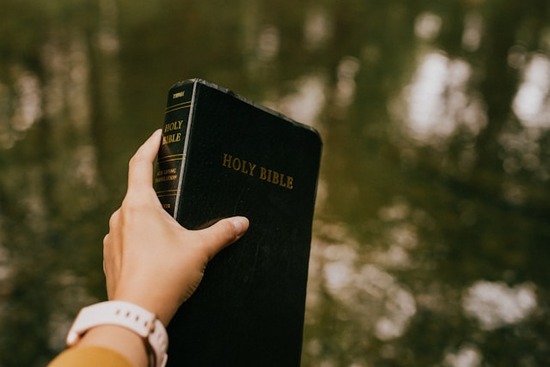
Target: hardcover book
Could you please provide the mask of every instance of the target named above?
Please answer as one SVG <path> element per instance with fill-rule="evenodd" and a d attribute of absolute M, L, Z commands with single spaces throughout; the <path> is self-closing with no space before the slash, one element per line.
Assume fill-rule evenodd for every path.
<path fill-rule="evenodd" d="M 251 102 L 228 90 L 198 79 L 176 83 L 169 91 L 161 146 L 154 177 L 155 189 L 165 209 L 187 229 L 198 229 L 225 217 L 243 215 L 250 219 L 250 229 L 238 242 L 222 250 L 208 265 L 202 282 L 192 297 L 182 305 L 168 327 L 170 340 L 168 366 L 264 366 L 291 367 L 300 365 L 312 224 L 322 144 L 319 134 L 313 129 Z"/>

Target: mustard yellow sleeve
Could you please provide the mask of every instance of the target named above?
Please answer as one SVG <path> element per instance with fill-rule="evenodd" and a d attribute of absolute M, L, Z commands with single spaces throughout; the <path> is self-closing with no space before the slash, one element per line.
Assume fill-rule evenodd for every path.
<path fill-rule="evenodd" d="M 67 349 L 55 358 L 47 367 L 95 367 L 99 366 L 106 367 L 134 367 L 127 359 L 118 353 L 108 348 L 96 346 L 79 347 Z"/>

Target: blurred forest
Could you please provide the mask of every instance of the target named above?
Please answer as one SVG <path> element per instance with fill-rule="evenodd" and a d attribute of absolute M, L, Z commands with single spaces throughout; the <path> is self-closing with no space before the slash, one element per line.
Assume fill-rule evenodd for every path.
<path fill-rule="evenodd" d="M 547 263 L 550 256 L 550 8 L 548 0 L 402 0 L 236 1 L 160 0 L 156 1 L 102 0 L 59 1 L 0 0 L 0 366 L 41 366 L 62 349 L 67 328 L 80 307 L 105 298 L 102 265 L 102 241 L 110 214 L 118 207 L 125 191 L 128 158 L 148 135 L 162 124 L 167 87 L 179 80 L 200 76 L 319 129 L 325 144 L 313 239 L 302 366 L 450 366 L 550 366 L 550 274 Z"/>

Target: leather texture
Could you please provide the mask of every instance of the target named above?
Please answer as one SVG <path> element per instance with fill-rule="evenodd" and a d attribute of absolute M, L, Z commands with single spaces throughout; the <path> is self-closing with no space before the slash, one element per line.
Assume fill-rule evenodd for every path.
<path fill-rule="evenodd" d="M 182 150 L 186 158 L 178 163 L 179 192 L 176 219 L 187 228 L 200 228 L 227 216 L 242 215 L 250 219 L 250 228 L 245 236 L 216 256 L 207 267 L 203 281 L 196 292 L 180 309 L 168 328 L 170 339 L 168 366 L 300 366 L 307 280 L 313 216 L 322 145 L 319 134 L 313 129 L 250 102 L 227 90 L 200 80 L 191 80 L 176 84 L 169 93 L 169 98 L 181 90 L 194 90 L 189 110 L 168 110 L 165 124 L 185 118 L 187 145 L 159 152 L 159 157 Z M 168 166 L 159 165 L 158 170 L 166 170 Z"/>

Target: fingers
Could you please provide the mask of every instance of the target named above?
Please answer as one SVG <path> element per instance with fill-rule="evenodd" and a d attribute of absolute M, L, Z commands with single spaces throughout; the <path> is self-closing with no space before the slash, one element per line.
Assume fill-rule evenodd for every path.
<path fill-rule="evenodd" d="M 162 130 L 159 129 L 154 132 L 140 147 L 131 159 L 129 165 L 128 188 L 128 192 L 135 190 L 140 191 L 143 189 L 152 189 L 153 171 L 153 163 L 159 150 L 161 138 L 160 137 Z"/>
<path fill-rule="evenodd" d="M 238 216 L 237 217 L 227 218 L 219 221 L 208 228 L 196 232 L 202 237 L 209 260 L 213 258 L 220 250 L 237 240 L 245 234 L 249 227 L 249 222 L 247 218 Z"/>

